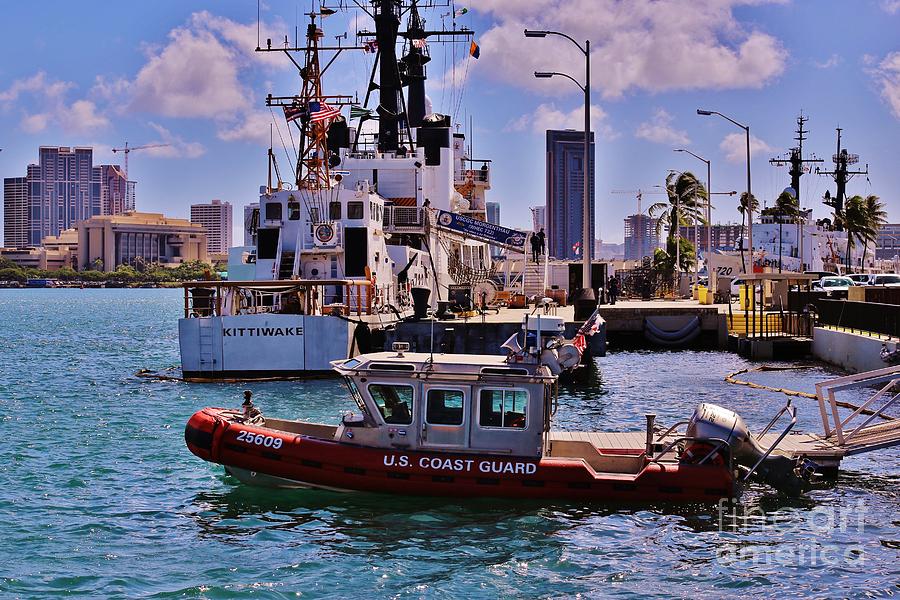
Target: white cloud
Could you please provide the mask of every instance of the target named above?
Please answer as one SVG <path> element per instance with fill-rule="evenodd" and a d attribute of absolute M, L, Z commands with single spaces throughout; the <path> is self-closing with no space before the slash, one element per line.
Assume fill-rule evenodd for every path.
<path fill-rule="evenodd" d="M 230 125 L 222 125 L 217 133 L 217 137 L 224 141 L 248 141 L 264 146 L 268 146 L 270 139 L 270 125 L 272 121 L 272 113 L 259 110 L 245 113 L 242 118 Z"/>
<path fill-rule="evenodd" d="M 232 119 L 250 110 L 254 103 L 254 95 L 251 88 L 241 80 L 245 72 L 263 66 L 269 68 L 292 68 L 289 62 L 275 53 L 256 53 L 256 24 L 242 24 L 204 11 L 192 14 L 186 25 L 172 29 L 168 34 L 169 42 L 161 48 L 147 48 L 148 61 L 139 71 L 133 83 L 131 107 L 136 110 L 170 117 Z M 263 24 L 266 31 L 284 26 Z M 262 33 L 263 37 L 273 37 L 271 33 Z"/>
<path fill-rule="evenodd" d="M 663 109 L 658 109 L 650 121 L 644 122 L 639 125 L 635 133 L 636 137 L 660 144 L 673 145 L 687 145 L 691 142 L 686 131 L 675 129 L 672 125 L 673 118 L 668 112 Z"/>
<path fill-rule="evenodd" d="M 838 66 L 842 62 L 842 58 L 837 54 L 832 54 L 827 60 L 822 62 L 814 61 L 813 63 L 816 68 L 823 69 L 829 69 Z"/>
<path fill-rule="evenodd" d="M 542 133 L 549 129 L 574 129 L 583 131 L 584 125 L 584 106 L 575 108 L 570 111 L 560 110 L 552 103 L 545 103 L 538 106 L 533 113 L 523 115 L 509 122 L 505 129 L 509 131 L 530 131 L 536 133 Z M 607 114 L 599 105 L 591 105 L 591 128 L 605 139 L 612 139 L 618 136 L 606 122 Z"/>
<path fill-rule="evenodd" d="M 21 121 L 20 124 L 21 129 L 27 133 L 31 133 L 32 134 L 41 132 L 45 130 L 50 120 L 50 115 L 47 113 L 38 113 L 24 116 Z"/>
<path fill-rule="evenodd" d="M 204 146 L 197 142 L 187 142 L 180 137 L 172 133 L 166 128 L 154 122 L 148 122 L 148 125 L 159 134 L 160 139 L 149 142 L 146 145 L 158 144 L 158 147 L 142 150 L 142 155 L 161 158 L 197 158 L 205 154 L 206 150 Z"/>
<path fill-rule="evenodd" d="M 726 136 L 720 144 L 720 148 L 725 154 L 727 161 L 734 163 L 744 163 L 746 160 L 746 135 L 743 133 L 731 133 Z M 751 158 L 761 153 L 770 154 L 778 150 L 771 146 L 764 141 L 751 134 L 750 139 L 750 144 Z"/>
<path fill-rule="evenodd" d="M 887 13 L 892 15 L 900 13 L 900 0 L 882 0 L 881 4 L 881 8 Z"/>
<path fill-rule="evenodd" d="M 38 133 L 45 130 L 52 124 L 72 133 L 83 133 L 105 129 L 110 125 L 109 119 L 98 111 L 97 105 L 89 100 L 80 99 L 69 103 L 66 97 L 75 84 L 71 82 L 52 80 L 43 72 L 38 72 L 30 77 L 14 81 L 10 87 L 0 93 L 0 105 L 8 110 L 22 98 L 28 98 L 21 103 L 25 106 L 20 124 L 21 129 L 27 133 Z"/>
<path fill-rule="evenodd" d="M 779 39 L 737 20 L 733 9 L 739 5 L 781 2 L 777 0 L 577 0 L 536 0 L 513 2 L 506 0 L 482 0 L 472 8 L 491 14 L 498 22 L 478 39 L 482 48 L 479 70 L 483 75 L 549 94 L 568 94 L 573 90 L 562 82 L 555 86 L 533 79 L 534 70 L 559 70 L 576 74 L 584 56 L 566 40 L 551 36 L 544 39 L 525 39 L 522 32 L 526 28 L 552 29 L 569 33 L 577 40 L 592 39 L 592 84 L 598 87 L 605 98 L 616 98 L 632 90 L 662 91 L 666 90 L 760 88 L 784 72 L 787 53 Z"/>
<path fill-rule="evenodd" d="M 892 52 L 881 61 L 876 68 L 871 69 L 870 72 L 880 88 L 881 96 L 886 101 L 895 117 L 900 119 L 900 52 Z"/>

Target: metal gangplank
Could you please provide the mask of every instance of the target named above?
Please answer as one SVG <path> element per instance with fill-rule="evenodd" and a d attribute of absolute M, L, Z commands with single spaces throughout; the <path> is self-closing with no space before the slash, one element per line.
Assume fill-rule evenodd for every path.
<path fill-rule="evenodd" d="M 900 401 L 900 365 L 856 374 L 837 378 L 816 384 L 816 393 L 823 425 L 825 439 L 844 451 L 845 455 L 852 455 L 887 447 L 900 445 L 900 419 L 888 414 L 887 410 Z M 878 387 L 877 391 L 847 416 L 842 418 L 839 409 L 841 404 L 835 395 L 839 392 L 854 389 Z"/>

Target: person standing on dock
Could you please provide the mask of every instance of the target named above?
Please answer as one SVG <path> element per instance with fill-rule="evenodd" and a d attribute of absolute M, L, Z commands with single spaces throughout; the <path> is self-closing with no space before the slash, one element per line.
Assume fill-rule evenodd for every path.
<path fill-rule="evenodd" d="M 610 305 L 615 305 L 617 298 L 619 294 L 619 284 L 617 279 L 615 276 L 611 276 L 608 281 L 607 288 L 607 292 L 609 300 Z"/>
<path fill-rule="evenodd" d="M 538 233 L 532 234 L 531 241 L 533 262 L 538 263 L 541 256 L 544 254 L 546 245 L 546 236 L 543 228 L 541 228 Z"/>

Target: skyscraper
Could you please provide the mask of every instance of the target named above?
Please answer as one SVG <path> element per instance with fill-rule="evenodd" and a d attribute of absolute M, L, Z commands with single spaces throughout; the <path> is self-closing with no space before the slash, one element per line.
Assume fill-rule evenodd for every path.
<path fill-rule="evenodd" d="M 39 150 L 39 162 L 27 166 L 26 177 L 4 178 L 4 215 L 4 245 L 19 248 L 40 246 L 43 237 L 59 235 L 60 231 L 76 227 L 76 223 L 98 215 L 118 214 L 135 208 L 134 183 L 127 181 L 118 165 L 92 165 L 93 149 L 88 147 L 64 147 L 42 146 Z"/>
<path fill-rule="evenodd" d="M 624 219 L 624 260 L 639 260 L 645 257 L 652 257 L 656 249 L 661 247 L 660 236 L 657 230 L 658 219 L 654 219 L 644 214 L 639 215 L 631 215 Z"/>
<path fill-rule="evenodd" d="M 499 202 L 492 201 L 488 201 L 485 204 L 487 222 L 494 224 L 500 225 L 500 216 L 501 208 Z M 490 250 L 492 258 L 499 258 L 502 254 L 502 249 L 492 245 Z"/>
<path fill-rule="evenodd" d="M 558 259 L 581 259 L 584 217 L 584 178 L 585 174 L 584 133 L 573 130 L 546 130 L 547 158 L 546 230 L 549 254 Z M 589 234 L 587 242 L 587 251 L 592 252 L 595 229 L 594 141 L 592 132 L 588 168 L 591 185 L 589 224 Z"/>
<path fill-rule="evenodd" d="M 7 248 L 24 248 L 28 246 L 28 181 L 26 177 L 4 178 L 4 233 L 3 246 Z"/>
<path fill-rule="evenodd" d="M 206 228 L 207 251 L 211 254 L 227 254 L 232 244 L 232 207 L 230 203 L 216 199 L 207 204 L 191 204 L 191 222 L 202 225 Z"/>
<path fill-rule="evenodd" d="M 543 228 L 546 228 L 546 206 L 542 205 L 531 207 L 533 225 L 532 226 L 534 231 L 536 232 Z"/>

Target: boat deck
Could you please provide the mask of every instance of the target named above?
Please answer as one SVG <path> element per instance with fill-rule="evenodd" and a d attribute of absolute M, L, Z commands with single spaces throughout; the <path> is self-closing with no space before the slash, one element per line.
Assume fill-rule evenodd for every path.
<path fill-rule="evenodd" d="M 792 457 L 807 457 L 823 466 L 837 466 L 848 451 L 816 434 L 802 433 L 794 433 L 786 436 L 778 446 L 778 450 Z M 644 450 L 646 442 L 646 433 L 642 431 L 620 432 L 581 432 L 551 431 L 550 441 L 587 441 L 601 451 L 629 449 L 639 452 Z M 775 432 L 762 436 L 760 443 L 764 448 L 773 443 L 778 436 Z M 676 439 L 675 434 L 662 439 L 656 438 L 656 444 L 664 446 Z"/>

